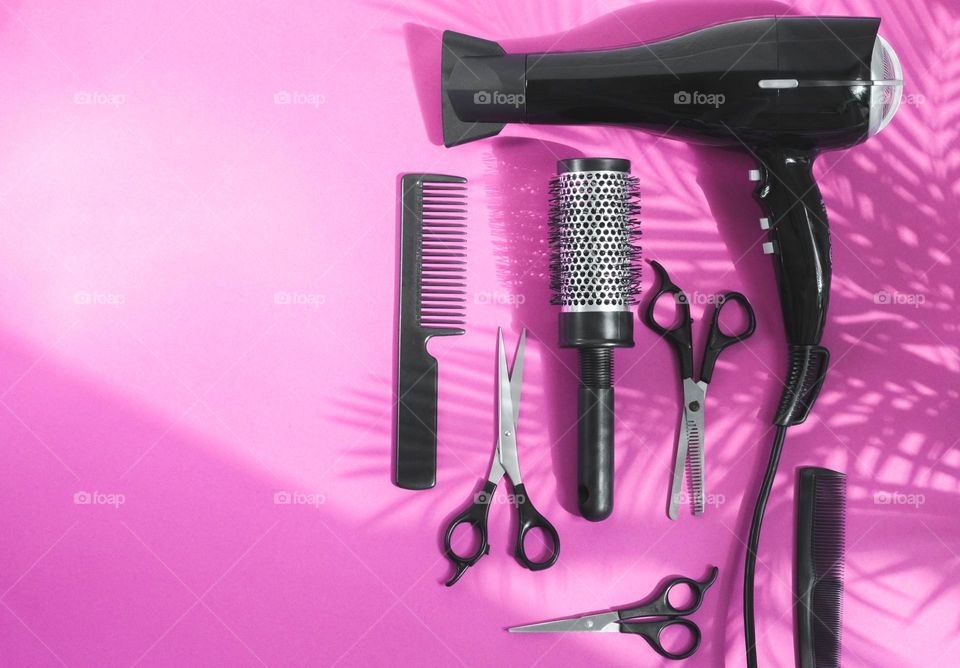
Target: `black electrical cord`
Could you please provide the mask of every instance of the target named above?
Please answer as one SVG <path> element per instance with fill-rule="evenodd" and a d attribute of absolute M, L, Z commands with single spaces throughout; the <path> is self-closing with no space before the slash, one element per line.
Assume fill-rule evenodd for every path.
<path fill-rule="evenodd" d="M 760 533 L 766 506 L 778 467 L 787 429 L 786 425 L 778 425 L 770 456 L 755 506 L 748 539 L 744 573 L 743 605 L 744 615 L 744 631 L 746 646 L 747 668 L 757 668 L 756 636 L 754 614 L 754 580 Z"/>

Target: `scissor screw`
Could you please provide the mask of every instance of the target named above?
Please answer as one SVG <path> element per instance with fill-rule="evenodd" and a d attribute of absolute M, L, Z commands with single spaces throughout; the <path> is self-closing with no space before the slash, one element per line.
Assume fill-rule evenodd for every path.
<path fill-rule="evenodd" d="M 700 403 L 697 401 L 692 401 L 688 406 L 690 410 L 695 412 L 700 410 Z"/>
<path fill-rule="evenodd" d="M 505 430 L 504 433 L 505 436 L 510 437 L 511 435 L 511 431 L 507 430 Z"/>

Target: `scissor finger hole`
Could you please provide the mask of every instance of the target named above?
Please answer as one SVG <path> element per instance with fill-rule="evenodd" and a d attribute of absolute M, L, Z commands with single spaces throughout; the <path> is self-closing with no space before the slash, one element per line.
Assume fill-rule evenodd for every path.
<path fill-rule="evenodd" d="M 676 655 L 680 655 L 689 651 L 695 642 L 695 637 L 692 629 L 683 624 L 670 624 L 661 629 L 658 639 L 660 645 L 666 652 Z"/>
<path fill-rule="evenodd" d="M 555 544 L 551 535 L 539 527 L 533 527 L 523 535 L 523 551 L 527 559 L 535 563 L 543 563 L 547 561 L 552 557 L 556 550 Z"/>
<path fill-rule="evenodd" d="M 667 595 L 667 602 L 677 610 L 686 610 L 692 607 L 695 602 L 697 593 L 691 585 L 685 582 L 678 582 L 671 587 Z"/>
<path fill-rule="evenodd" d="M 451 551 L 457 556 L 463 558 L 469 558 L 475 556 L 481 548 L 482 538 L 480 529 L 474 524 L 468 521 L 463 521 L 454 528 L 450 543 Z"/>
<path fill-rule="evenodd" d="M 734 299 L 726 299 L 726 301 L 718 301 L 718 307 L 722 307 L 719 314 L 717 322 L 718 327 L 721 333 L 729 337 L 739 336 L 747 331 L 749 327 L 749 317 L 746 308 L 738 301 Z M 724 296 L 718 296 L 717 299 L 722 300 Z"/>
<path fill-rule="evenodd" d="M 682 316 L 681 309 L 679 308 L 680 300 L 685 299 L 682 294 L 668 293 L 663 293 L 657 298 L 653 308 L 653 318 L 655 322 L 663 328 L 669 330 L 675 329 L 681 324 Z"/>

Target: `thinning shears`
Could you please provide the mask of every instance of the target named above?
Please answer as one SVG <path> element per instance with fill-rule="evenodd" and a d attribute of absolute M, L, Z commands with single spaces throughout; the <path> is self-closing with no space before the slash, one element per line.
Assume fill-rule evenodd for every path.
<path fill-rule="evenodd" d="M 717 296 L 702 360 L 699 380 L 694 380 L 692 341 L 692 321 L 687 295 L 672 282 L 665 269 L 657 261 L 650 261 L 660 279 L 660 286 L 648 304 L 645 314 L 645 321 L 648 326 L 672 344 L 678 357 L 683 393 L 683 407 L 671 487 L 668 515 L 673 520 L 677 519 L 685 469 L 688 474 L 694 514 L 703 515 L 705 502 L 704 480 L 705 396 L 719 355 L 725 348 L 749 338 L 754 332 L 756 324 L 754 311 L 746 297 L 740 292 L 730 291 Z M 719 321 L 722 309 L 730 302 L 739 302 L 747 317 L 747 323 L 743 330 L 735 334 L 728 334 L 722 331 Z M 675 299 L 679 320 L 673 327 L 667 328 L 658 323 L 655 316 L 656 302 L 666 294 Z"/>

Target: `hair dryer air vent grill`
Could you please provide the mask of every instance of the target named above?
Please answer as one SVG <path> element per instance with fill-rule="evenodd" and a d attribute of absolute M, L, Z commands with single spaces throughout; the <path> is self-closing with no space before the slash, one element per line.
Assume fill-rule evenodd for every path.
<path fill-rule="evenodd" d="M 876 134 L 886 126 L 895 114 L 901 102 L 903 89 L 903 75 L 900 63 L 893 49 L 888 42 L 878 35 L 874 47 L 871 65 L 871 74 L 874 84 L 871 88 L 870 103 L 870 123 L 869 132 L 871 136 Z"/>

